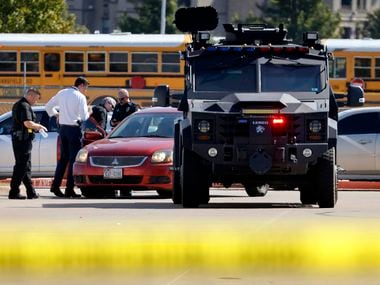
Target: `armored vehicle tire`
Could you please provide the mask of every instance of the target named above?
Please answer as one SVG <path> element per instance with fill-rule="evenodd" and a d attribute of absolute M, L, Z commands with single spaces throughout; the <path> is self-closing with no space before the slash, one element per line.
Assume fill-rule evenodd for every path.
<path fill-rule="evenodd" d="M 180 174 L 177 172 L 179 171 L 174 171 L 173 174 L 173 187 L 172 196 L 172 200 L 174 204 L 181 204 L 182 200 L 182 191 L 181 187 Z"/>
<path fill-rule="evenodd" d="M 262 197 L 266 195 L 269 188 L 269 185 L 267 184 L 262 185 L 250 184 L 244 184 L 245 190 L 248 196 L 253 197 Z"/>
<path fill-rule="evenodd" d="M 180 171 L 179 169 L 181 164 L 180 161 L 181 144 L 179 132 L 179 123 L 176 123 L 174 127 L 174 142 L 173 163 L 173 167 L 175 168 L 173 172 L 173 184 L 172 199 L 174 204 L 181 204 L 182 200 L 181 180 L 180 179 Z"/>
<path fill-rule="evenodd" d="M 162 198 L 171 198 L 172 196 L 172 195 L 171 191 L 160 190 L 156 190 L 157 194 Z"/>
<path fill-rule="evenodd" d="M 337 201 L 337 176 L 335 162 L 336 157 L 335 154 L 335 148 L 331 148 L 325 153 L 324 153 L 322 157 L 318 163 L 317 167 L 316 180 L 317 178 L 316 184 L 318 188 L 318 204 L 320 208 L 333 208 Z"/>
<path fill-rule="evenodd" d="M 209 199 L 209 190 L 207 178 L 205 168 L 202 164 L 197 155 L 193 153 L 185 148 L 183 148 L 182 153 L 181 178 L 182 200 L 182 204 L 184 208 L 197 207 L 202 203 L 208 203 Z"/>
<path fill-rule="evenodd" d="M 306 183 L 298 186 L 298 189 L 300 193 L 300 200 L 302 204 L 317 204 L 318 202 L 318 188 L 316 185 L 317 169 L 315 165 L 314 167 L 310 168 L 307 174 L 306 179 Z"/>
<path fill-rule="evenodd" d="M 307 185 L 303 185 L 299 187 L 300 197 L 301 203 L 304 204 L 317 204 L 318 200 L 317 189 L 311 185 L 311 183 Z"/>

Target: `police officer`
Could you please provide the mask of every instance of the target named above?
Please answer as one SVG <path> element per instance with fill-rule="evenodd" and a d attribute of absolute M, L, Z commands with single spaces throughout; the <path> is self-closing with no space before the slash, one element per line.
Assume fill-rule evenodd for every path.
<path fill-rule="evenodd" d="M 31 175 L 31 161 L 32 141 L 34 138 L 34 131 L 47 130 L 44 126 L 35 122 L 36 116 L 32 110 L 31 106 L 35 104 L 40 97 L 40 92 L 33 88 L 29 88 L 24 97 L 17 101 L 12 108 L 12 119 L 13 123 L 12 130 L 12 144 L 15 160 L 15 164 L 11 181 L 8 199 L 25 199 L 26 197 L 20 194 L 20 186 L 22 181 L 25 187 L 28 199 L 36 199 L 40 197 L 36 192 L 32 184 Z"/>
<path fill-rule="evenodd" d="M 118 97 L 119 103 L 116 104 L 110 123 L 112 127 L 115 127 L 126 117 L 137 111 L 138 109 L 137 105 L 135 103 L 131 102 L 128 91 L 125 89 L 120 89 L 118 92 Z"/>

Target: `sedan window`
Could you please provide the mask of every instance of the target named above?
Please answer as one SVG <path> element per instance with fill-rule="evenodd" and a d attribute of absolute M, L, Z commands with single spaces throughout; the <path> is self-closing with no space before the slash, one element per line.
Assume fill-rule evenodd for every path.
<path fill-rule="evenodd" d="M 131 116 L 118 127 L 110 136 L 110 138 L 123 137 L 173 137 L 174 123 L 175 119 L 181 115 L 176 113 L 174 114 L 158 113 L 160 114 L 148 114 Z"/>
<path fill-rule="evenodd" d="M 363 134 L 376 133 L 380 133 L 380 121 L 378 112 L 371 112 L 369 113 L 355 114 L 340 120 L 338 123 L 338 135 Z"/>
<path fill-rule="evenodd" d="M 0 124 L 0 135 L 7 135 L 11 134 L 12 126 L 12 118 L 10 118 L 12 117 L 8 118 L 2 122 Z"/>

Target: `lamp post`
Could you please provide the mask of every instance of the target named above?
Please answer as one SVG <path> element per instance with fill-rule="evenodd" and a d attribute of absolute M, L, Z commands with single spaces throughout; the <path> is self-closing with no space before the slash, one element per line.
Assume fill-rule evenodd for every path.
<path fill-rule="evenodd" d="M 162 0 L 161 11 L 161 21 L 160 34 L 165 34 L 166 20 L 166 0 Z"/>

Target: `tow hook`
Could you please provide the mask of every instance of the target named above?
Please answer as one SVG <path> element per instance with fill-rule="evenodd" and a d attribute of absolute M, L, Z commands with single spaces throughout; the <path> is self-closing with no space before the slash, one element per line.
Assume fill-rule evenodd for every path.
<path fill-rule="evenodd" d="M 290 156 L 290 160 L 294 163 L 297 163 L 298 159 L 297 161 L 297 158 L 295 154 L 291 154 Z"/>

